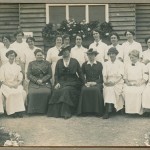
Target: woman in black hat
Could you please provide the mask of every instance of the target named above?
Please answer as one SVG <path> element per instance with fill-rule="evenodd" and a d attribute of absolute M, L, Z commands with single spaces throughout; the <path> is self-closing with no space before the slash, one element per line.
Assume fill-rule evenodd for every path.
<path fill-rule="evenodd" d="M 102 116 L 103 114 L 104 109 L 103 92 L 103 81 L 102 70 L 103 68 L 101 63 L 95 60 L 95 58 L 98 53 L 98 52 L 92 49 L 90 49 L 86 52 L 88 57 L 89 61 L 83 63 L 82 68 L 83 74 L 84 74 L 86 78 L 86 82 L 84 87 L 82 89 L 78 106 L 78 111 L 76 112 L 80 115 L 81 114 L 86 114 L 93 113 L 99 116 Z"/>
<path fill-rule="evenodd" d="M 112 112 L 113 108 L 112 110 L 113 106 L 117 112 L 123 108 L 123 99 L 122 94 L 124 82 L 123 80 L 124 70 L 124 66 L 122 62 L 116 58 L 118 54 L 118 52 L 116 48 L 112 47 L 108 50 L 108 53 L 107 53 L 110 58 L 110 60 L 109 61 L 104 63 L 103 73 L 104 85 L 104 89 L 103 91 L 104 95 L 105 109 L 105 113 L 103 117 L 103 119 L 108 119 L 109 117 L 109 113 Z"/>
<path fill-rule="evenodd" d="M 22 84 L 23 76 L 21 72 L 21 67 L 14 62 L 16 61 L 14 61 L 17 56 L 17 53 L 13 50 L 11 50 L 6 53 L 6 57 L 7 57 L 9 61 L 1 67 L 0 72 L 0 80 L 2 84 L 1 87 L 2 94 L 5 96 L 6 100 L 6 111 L 8 115 L 12 115 L 14 116 L 18 115 L 20 117 L 22 116 L 21 112 L 25 111 L 24 100 L 25 102 L 26 94 L 24 90 L 23 91 L 23 86 L 20 84 Z"/>
<path fill-rule="evenodd" d="M 78 104 L 78 99 L 80 94 L 80 90 L 82 85 L 84 82 L 84 78 L 79 64 L 77 60 L 73 58 L 70 58 L 70 52 L 71 48 L 69 45 L 68 47 L 62 48 L 62 49 L 59 54 L 59 56 L 62 56 L 63 58 L 58 60 L 55 70 L 55 82 L 54 91 L 50 100 L 49 101 L 48 114 L 46 114 L 50 117 L 62 117 L 66 119 L 71 117 L 74 112 L 75 112 L 77 104 Z"/>

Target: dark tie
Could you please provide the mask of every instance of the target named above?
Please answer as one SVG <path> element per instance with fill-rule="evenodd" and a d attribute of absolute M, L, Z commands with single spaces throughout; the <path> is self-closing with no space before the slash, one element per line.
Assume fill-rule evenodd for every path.
<path fill-rule="evenodd" d="M 132 64 L 132 66 L 135 66 L 135 64 Z"/>
<path fill-rule="evenodd" d="M 100 44 L 97 42 L 96 45 L 96 47 Z"/>

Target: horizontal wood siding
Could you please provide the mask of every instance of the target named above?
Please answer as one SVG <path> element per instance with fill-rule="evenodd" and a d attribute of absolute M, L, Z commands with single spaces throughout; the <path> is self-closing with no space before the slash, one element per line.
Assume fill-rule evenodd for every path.
<path fill-rule="evenodd" d="M 14 38 L 13 33 L 18 29 L 19 23 L 19 4 L 0 4 L 0 38 L 1 38 L 3 34 L 7 33 L 11 35 L 12 39 L 12 43 L 14 40 Z"/>
<path fill-rule="evenodd" d="M 42 28 L 45 26 L 46 22 L 46 5 L 44 4 L 20 4 L 20 25 L 22 28 L 24 32 L 33 32 L 33 34 L 35 38 L 36 42 L 35 41 L 35 45 L 39 47 L 44 48 L 43 45 L 44 47 L 42 35 L 41 31 L 42 33 Z"/>
<path fill-rule="evenodd" d="M 111 23 L 113 27 L 113 30 L 119 34 L 120 36 L 120 43 L 123 43 L 125 41 L 125 37 L 124 34 L 125 30 L 129 29 L 130 30 L 134 30 L 134 32 L 136 28 L 135 27 L 135 4 L 109 4 L 109 20 Z"/>
<path fill-rule="evenodd" d="M 136 36 L 138 41 L 142 44 L 143 48 L 144 51 L 147 47 L 145 42 L 145 38 L 149 36 L 150 36 L 150 4 L 136 4 Z"/>

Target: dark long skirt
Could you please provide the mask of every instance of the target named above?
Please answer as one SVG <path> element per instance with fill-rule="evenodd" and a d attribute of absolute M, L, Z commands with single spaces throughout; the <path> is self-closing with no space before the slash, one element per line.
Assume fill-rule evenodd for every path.
<path fill-rule="evenodd" d="M 47 116 L 52 117 L 66 117 L 66 116 L 70 117 L 75 113 L 77 106 L 79 98 L 80 92 L 81 91 L 77 88 L 72 86 L 66 86 L 59 89 L 55 90 L 54 90 L 51 98 L 49 102 L 49 104 Z"/>
<path fill-rule="evenodd" d="M 48 105 L 48 101 L 51 95 L 51 88 L 49 88 L 44 86 L 39 88 L 29 87 L 28 98 L 28 103 L 27 112 L 30 113 L 43 113 L 43 114 L 47 112 Z"/>
<path fill-rule="evenodd" d="M 96 113 L 98 115 L 103 115 L 104 110 L 104 106 L 103 93 L 100 87 L 97 85 L 98 86 L 88 87 L 82 87 L 81 93 L 78 106 L 77 112 L 78 116 L 79 114 L 88 113 Z"/>

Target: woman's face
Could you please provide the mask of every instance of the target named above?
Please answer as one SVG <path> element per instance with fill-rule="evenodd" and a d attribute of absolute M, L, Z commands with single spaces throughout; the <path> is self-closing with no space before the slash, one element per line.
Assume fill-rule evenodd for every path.
<path fill-rule="evenodd" d="M 63 57 L 69 57 L 70 55 L 70 51 L 69 50 L 65 50 L 63 53 Z"/>
<path fill-rule="evenodd" d="M 95 40 L 99 40 L 100 39 L 100 35 L 99 32 L 93 31 L 93 36 Z"/>
<path fill-rule="evenodd" d="M 62 38 L 61 37 L 57 37 L 56 40 L 56 44 L 57 46 L 61 46 L 62 44 Z"/>
<path fill-rule="evenodd" d="M 12 62 L 14 61 L 15 57 L 15 53 L 11 53 L 13 54 L 9 54 L 8 57 L 9 61 Z"/>
<path fill-rule="evenodd" d="M 132 63 L 134 64 L 140 59 L 138 57 L 131 55 L 129 56 Z"/>
<path fill-rule="evenodd" d="M 116 59 L 116 54 L 114 53 L 110 53 L 109 56 L 112 62 L 113 61 Z"/>
<path fill-rule="evenodd" d="M 43 60 L 44 57 L 42 52 L 38 52 L 35 57 L 36 57 L 36 60 Z"/>
<path fill-rule="evenodd" d="M 116 35 L 112 35 L 111 38 L 111 43 L 114 44 L 118 44 L 118 39 Z"/>
<path fill-rule="evenodd" d="M 87 54 L 89 61 L 94 61 L 96 56 L 94 53 L 90 53 L 92 54 Z"/>
<path fill-rule="evenodd" d="M 18 41 L 22 41 L 23 36 L 22 33 L 20 33 L 16 35 L 16 40 Z"/>
<path fill-rule="evenodd" d="M 150 39 L 148 39 L 147 44 L 148 48 L 150 48 Z"/>
<path fill-rule="evenodd" d="M 10 43 L 9 38 L 8 40 L 5 36 L 3 39 L 4 46 L 5 45 L 10 45 Z"/>
<path fill-rule="evenodd" d="M 34 41 L 30 39 L 29 38 L 27 42 L 29 46 L 30 47 L 34 46 Z"/>
<path fill-rule="evenodd" d="M 133 38 L 133 34 L 128 31 L 127 30 L 126 36 L 127 40 L 132 40 Z"/>
<path fill-rule="evenodd" d="M 66 37 L 63 42 L 64 42 L 64 45 L 69 45 L 70 43 L 70 38 L 68 37 Z"/>
<path fill-rule="evenodd" d="M 81 46 L 82 44 L 82 38 L 79 36 L 77 36 L 76 39 L 76 44 L 77 46 Z"/>

